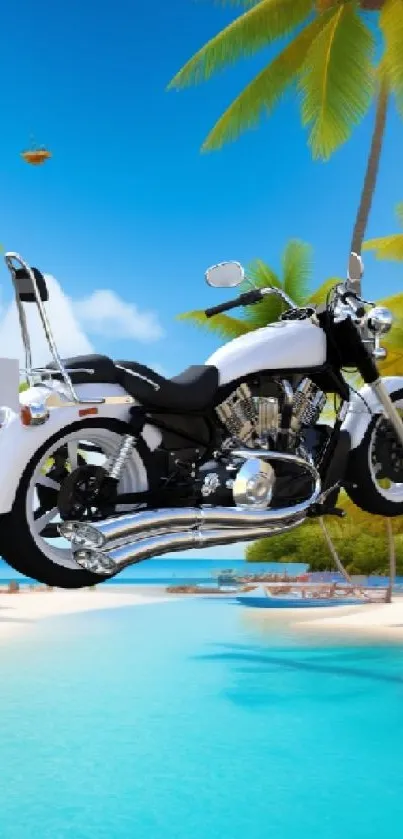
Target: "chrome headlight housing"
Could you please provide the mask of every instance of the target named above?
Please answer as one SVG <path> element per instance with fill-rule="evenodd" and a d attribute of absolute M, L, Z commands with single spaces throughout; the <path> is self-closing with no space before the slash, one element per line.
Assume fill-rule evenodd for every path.
<path fill-rule="evenodd" d="M 384 307 L 377 306 L 369 310 L 366 317 L 366 325 L 369 331 L 377 335 L 387 334 L 392 327 L 394 319 L 392 312 L 388 309 Z"/>

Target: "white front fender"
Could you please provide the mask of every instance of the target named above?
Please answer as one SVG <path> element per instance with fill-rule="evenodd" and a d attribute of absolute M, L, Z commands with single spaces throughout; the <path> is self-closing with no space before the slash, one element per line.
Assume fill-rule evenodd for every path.
<path fill-rule="evenodd" d="M 383 409 L 377 397 L 369 385 L 365 385 L 361 390 L 354 394 L 350 400 L 345 418 L 341 427 L 341 431 L 348 431 L 351 439 L 351 449 L 357 448 L 364 437 L 373 415 L 377 413 L 383 413 Z M 384 385 L 390 395 L 398 391 L 403 391 L 403 377 L 387 377 L 382 379 Z"/>
<path fill-rule="evenodd" d="M 124 422 L 128 421 L 131 404 L 123 403 L 117 404 L 98 404 L 96 416 L 83 417 L 79 412 L 86 406 L 78 404 L 73 406 L 49 408 L 49 418 L 41 425 L 27 427 L 22 424 L 19 413 L 8 409 L 0 409 L 0 478 L 0 515 L 10 512 L 14 501 L 17 489 L 26 466 L 37 451 L 52 437 L 68 426 L 79 421 L 89 423 L 94 419 L 117 419 Z M 119 385 L 109 384 L 84 384 L 76 387 L 77 394 L 83 399 L 87 400 L 110 396 L 127 397 L 127 393 Z M 20 394 L 21 404 L 43 400 L 49 395 L 49 388 L 35 387 Z M 143 436 L 150 450 L 154 450 L 161 441 L 161 433 L 154 426 L 146 425 L 143 431 Z"/>

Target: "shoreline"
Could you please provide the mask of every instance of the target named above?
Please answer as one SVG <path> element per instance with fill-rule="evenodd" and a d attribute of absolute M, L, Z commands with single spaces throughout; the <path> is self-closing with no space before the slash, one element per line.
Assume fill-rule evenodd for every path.
<path fill-rule="evenodd" d="M 178 599 L 174 596 L 166 594 L 162 587 L 133 586 L 126 585 L 92 589 L 67 590 L 57 589 L 36 591 L 22 586 L 18 592 L 10 593 L 0 592 L 0 641 L 24 630 L 31 624 L 48 618 L 117 608 L 143 606 Z"/>
<path fill-rule="evenodd" d="M 351 639 L 352 643 L 360 640 L 387 641 L 393 643 L 403 643 L 403 597 L 396 597 L 392 604 L 376 603 L 354 606 L 338 606 L 322 608 L 296 609 L 261 609 L 245 608 L 245 614 L 248 620 L 268 630 L 276 625 L 286 627 L 301 635 L 305 634 L 311 638 L 318 636 L 326 640 Z"/>
<path fill-rule="evenodd" d="M 0 641 L 24 630 L 32 623 L 61 616 L 120 608 L 141 606 L 192 598 L 200 599 L 212 597 L 201 593 L 197 595 L 167 593 L 165 585 L 126 584 L 74 590 L 52 589 L 34 589 L 24 585 L 15 593 L 0 591 Z M 356 606 L 333 606 L 329 614 L 329 608 L 266 610 L 245 607 L 242 611 L 245 616 L 267 627 L 272 623 L 287 624 L 291 630 L 312 635 L 318 634 L 336 639 L 338 635 L 357 639 L 361 638 L 403 643 L 403 596 L 395 595 L 392 604 L 374 603 Z M 228 592 L 223 599 L 232 597 Z"/>
<path fill-rule="evenodd" d="M 356 637 L 360 636 L 371 637 L 375 639 L 403 642 L 403 597 L 396 597 L 391 604 L 381 603 L 363 605 L 341 613 L 342 606 L 337 614 L 322 616 L 314 616 L 309 620 L 294 623 L 293 628 L 302 628 L 313 632 L 317 630 L 334 635 L 352 634 Z"/>

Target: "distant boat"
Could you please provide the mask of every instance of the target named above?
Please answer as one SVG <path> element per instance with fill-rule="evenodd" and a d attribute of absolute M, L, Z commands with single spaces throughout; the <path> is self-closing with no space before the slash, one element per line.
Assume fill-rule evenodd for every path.
<path fill-rule="evenodd" d="M 360 605 L 364 602 L 358 599 L 338 598 L 319 598 L 285 597 L 277 596 L 273 597 L 267 596 L 257 597 L 237 596 L 236 601 L 242 605 L 252 608 L 275 608 L 273 609 L 327 607 Z"/>
<path fill-rule="evenodd" d="M 239 604 L 254 608 L 273 608 L 277 609 L 292 608 L 305 608 L 359 605 L 364 601 L 355 597 L 340 596 L 335 592 L 330 596 L 324 592 L 290 589 L 292 588 L 287 586 L 285 590 L 277 589 L 278 593 L 274 595 L 273 590 L 268 589 L 264 586 L 259 586 L 244 595 L 240 594 L 236 599 Z"/>
<path fill-rule="evenodd" d="M 225 569 L 216 575 L 217 582 L 219 586 L 236 586 L 239 584 L 240 580 L 239 576 L 231 569 Z"/>

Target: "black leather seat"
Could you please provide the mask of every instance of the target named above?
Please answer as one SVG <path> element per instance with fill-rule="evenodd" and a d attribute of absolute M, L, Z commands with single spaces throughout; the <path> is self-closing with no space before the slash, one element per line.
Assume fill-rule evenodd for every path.
<path fill-rule="evenodd" d="M 209 366 L 191 366 L 179 375 L 171 379 L 166 379 L 148 367 L 137 363 L 123 360 L 115 362 L 119 382 L 127 391 L 131 395 L 148 408 L 190 411 L 201 411 L 207 408 L 212 404 L 218 388 L 219 379 L 217 367 Z"/>
<path fill-rule="evenodd" d="M 148 367 L 139 363 L 125 360 L 116 362 L 104 355 L 94 354 L 63 359 L 63 364 L 68 371 L 73 384 L 96 383 L 106 383 L 119 384 L 132 396 L 146 407 L 171 410 L 198 411 L 208 408 L 212 403 L 218 388 L 219 377 L 217 368 L 210 366 L 191 366 L 181 374 L 171 379 L 166 379 Z M 55 370 L 55 363 L 47 365 L 48 370 Z M 54 378 L 60 378 L 60 374 L 56 373 Z"/>
<path fill-rule="evenodd" d="M 73 384 L 96 383 L 118 383 L 117 371 L 113 360 L 106 356 L 98 354 L 93 354 L 89 355 L 77 356 L 70 358 L 64 358 L 63 363 L 67 371 L 74 371 L 69 373 L 71 379 Z M 54 363 L 50 363 L 46 369 L 52 370 L 56 369 Z M 60 374 L 56 374 L 55 378 L 60 378 Z"/>

